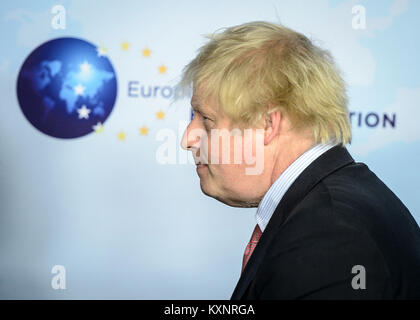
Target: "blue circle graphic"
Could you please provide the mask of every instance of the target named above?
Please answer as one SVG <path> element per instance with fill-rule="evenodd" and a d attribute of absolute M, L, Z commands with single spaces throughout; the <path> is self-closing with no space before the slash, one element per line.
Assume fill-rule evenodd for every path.
<path fill-rule="evenodd" d="M 111 63 L 103 50 L 84 40 L 67 37 L 52 40 L 44 43 L 32 51 L 23 64 L 19 73 L 17 83 L 17 97 L 22 111 L 30 123 L 40 131 L 50 136 L 67 139 L 80 137 L 88 134 L 95 130 L 95 126 L 102 126 L 114 107 L 117 93 L 117 84 L 116 75 Z"/>

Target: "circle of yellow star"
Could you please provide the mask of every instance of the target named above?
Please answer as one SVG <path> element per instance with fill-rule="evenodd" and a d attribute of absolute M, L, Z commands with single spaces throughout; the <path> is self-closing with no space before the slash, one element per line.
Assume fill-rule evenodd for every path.
<path fill-rule="evenodd" d="M 158 119 L 163 119 L 165 117 L 165 113 L 164 112 L 160 110 L 160 111 L 157 112 L 156 115 Z"/>
<path fill-rule="evenodd" d="M 142 50 L 142 53 L 143 57 L 149 57 L 151 53 L 150 49 L 146 48 Z"/>
<path fill-rule="evenodd" d="M 127 51 L 129 49 L 130 45 L 128 42 L 123 42 L 121 45 L 122 50 Z"/>
<path fill-rule="evenodd" d="M 149 130 L 149 128 L 145 126 L 143 126 L 138 130 L 140 131 L 140 135 L 147 135 Z"/>
<path fill-rule="evenodd" d="M 96 125 L 92 126 L 92 127 L 95 132 L 95 133 L 99 133 L 103 132 L 103 126 L 101 122 L 98 122 Z"/>
<path fill-rule="evenodd" d="M 160 74 L 165 74 L 167 70 L 167 67 L 163 65 L 162 65 L 158 67 L 158 70 Z"/>
<path fill-rule="evenodd" d="M 121 133 L 120 131 L 117 135 L 118 140 L 122 140 L 121 141 L 125 140 L 126 136 L 126 135 L 125 133 L 121 131 Z"/>
<path fill-rule="evenodd" d="M 106 56 L 107 52 L 107 48 L 106 48 L 102 46 L 98 46 L 100 47 L 97 47 L 96 52 L 97 50 L 97 54 L 100 58 L 102 56 Z"/>

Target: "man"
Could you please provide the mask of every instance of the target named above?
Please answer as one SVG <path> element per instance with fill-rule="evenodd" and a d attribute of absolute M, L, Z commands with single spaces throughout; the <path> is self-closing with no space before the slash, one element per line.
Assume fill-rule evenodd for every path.
<path fill-rule="evenodd" d="M 282 26 L 264 22 L 254 22 L 228 28 L 223 32 L 210 36 L 210 41 L 201 48 L 196 58 L 185 68 L 179 89 L 193 85 L 192 105 L 194 116 L 183 137 L 182 146 L 193 152 L 202 191 L 207 195 L 233 207 L 258 207 L 256 216 L 257 224 L 245 252 L 241 276 L 231 299 L 420 299 L 420 230 L 407 208 L 401 202 L 365 164 L 355 162 L 345 148 L 351 137 L 345 85 L 329 53 L 319 48 L 303 35 Z"/>

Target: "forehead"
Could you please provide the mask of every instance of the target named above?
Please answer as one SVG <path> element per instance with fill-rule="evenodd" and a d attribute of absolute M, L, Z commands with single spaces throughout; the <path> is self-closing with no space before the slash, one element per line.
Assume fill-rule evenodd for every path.
<path fill-rule="evenodd" d="M 191 105 L 193 109 L 202 112 L 206 112 L 217 113 L 218 109 L 218 107 L 217 100 L 211 97 L 206 97 L 202 96 L 200 91 L 195 89 L 192 97 L 191 100 Z"/>

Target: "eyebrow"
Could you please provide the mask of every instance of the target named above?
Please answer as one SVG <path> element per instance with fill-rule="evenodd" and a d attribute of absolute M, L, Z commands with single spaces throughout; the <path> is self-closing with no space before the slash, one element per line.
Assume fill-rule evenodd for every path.
<path fill-rule="evenodd" d="M 195 103 L 191 102 L 191 106 L 194 112 L 198 112 L 198 113 L 211 116 L 213 115 L 212 113 L 207 111 L 208 110 L 204 110 L 200 109 L 200 105 L 197 103 Z"/>
<path fill-rule="evenodd" d="M 191 107 L 195 110 L 199 110 L 198 109 L 199 104 L 197 100 L 191 100 L 190 103 Z"/>

